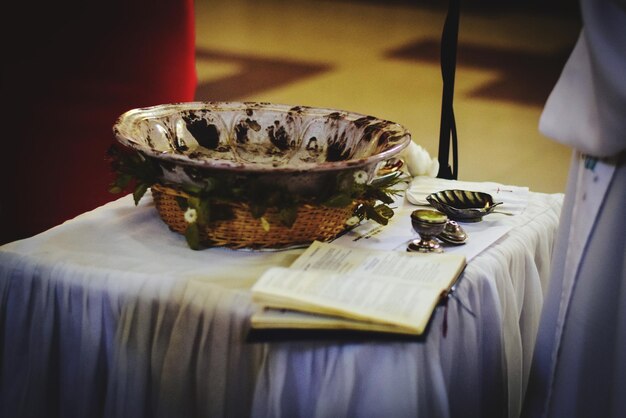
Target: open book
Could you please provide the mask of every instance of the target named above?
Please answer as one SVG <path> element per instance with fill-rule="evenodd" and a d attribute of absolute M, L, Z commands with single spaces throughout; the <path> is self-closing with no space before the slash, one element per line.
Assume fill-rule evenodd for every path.
<path fill-rule="evenodd" d="M 274 267 L 267 270 L 252 287 L 253 300 L 263 307 L 251 317 L 251 328 L 259 329 L 340 329 L 383 332 L 418 335 L 423 333 L 437 304 L 447 293 L 462 272 L 466 264 L 465 256 L 448 254 L 427 254 L 350 248 L 316 241 L 289 267 Z"/>

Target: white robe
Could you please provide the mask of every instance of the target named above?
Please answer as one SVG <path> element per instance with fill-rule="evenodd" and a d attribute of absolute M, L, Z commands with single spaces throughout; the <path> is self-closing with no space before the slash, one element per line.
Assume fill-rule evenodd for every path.
<path fill-rule="evenodd" d="M 540 123 L 541 132 L 574 149 L 563 211 L 553 261 L 551 282 L 544 305 L 523 412 L 524 417 L 626 417 L 626 215 L 624 211 L 626 202 L 626 6 L 623 0 L 581 0 L 583 28 L 577 44 L 544 108 Z"/>

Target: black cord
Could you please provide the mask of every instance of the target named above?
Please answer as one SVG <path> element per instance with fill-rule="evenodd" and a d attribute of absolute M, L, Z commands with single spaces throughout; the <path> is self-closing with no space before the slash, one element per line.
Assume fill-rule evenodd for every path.
<path fill-rule="evenodd" d="M 458 179 L 458 141 L 453 106 L 454 87 L 460 10 L 460 0 L 449 0 L 449 6 L 442 34 L 441 45 L 441 66 L 443 85 L 440 131 L 438 161 L 440 166 L 438 176 L 439 178 L 454 179 Z M 453 167 L 449 166 L 450 142 L 452 142 L 453 162 Z"/>

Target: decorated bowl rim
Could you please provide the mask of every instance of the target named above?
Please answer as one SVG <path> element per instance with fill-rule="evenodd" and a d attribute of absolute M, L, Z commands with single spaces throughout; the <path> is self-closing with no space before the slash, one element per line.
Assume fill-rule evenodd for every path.
<path fill-rule="evenodd" d="M 333 108 L 283 104 L 279 103 L 242 101 L 194 101 L 169 103 L 131 109 L 123 113 L 118 117 L 113 126 L 113 133 L 119 143 L 145 155 L 178 164 L 207 169 L 220 169 L 253 172 L 269 172 L 276 173 L 283 172 L 326 171 L 355 169 L 386 160 L 397 154 L 409 145 L 412 139 L 409 131 L 401 124 L 361 113 Z M 329 161 L 303 164 L 299 166 L 280 166 L 262 165 L 250 162 L 215 159 L 190 159 L 187 155 L 164 152 L 160 152 L 133 138 L 130 132 L 131 127 L 141 119 L 156 118 L 173 114 L 179 111 L 197 110 L 208 108 L 219 111 L 242 111 L 252 108 L 285 113 L 297 110 L 315 116 L 321 117 L 335 114 L 350 121 L 366 118 L 373 123 L 383 122 L 387 125 L 382 130 L 393 130 L 398 132 L 397 136 L 401 139 L 387 149 L 380 152 L 366 157 L 339 161 Z"/>

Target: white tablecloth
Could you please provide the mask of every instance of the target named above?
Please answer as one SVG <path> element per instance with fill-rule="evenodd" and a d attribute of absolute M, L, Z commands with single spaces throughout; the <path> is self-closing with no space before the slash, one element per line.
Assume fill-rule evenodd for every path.
<path fill-rule="evenodd" d="M 137 208 L 129 195 L 34 237 L 0 247 L 0 416 L 125 417 L 250 416 L 319 417 L 362 416 L 476 417 L 518 415 L 525 386 L 544 292 L 546 288 L 552 245 L 563 195 L 530 194 L 529 206 L 523 214 L 512 218 L 516 226 L 493 245 L 471 260 L 461 279 L 455 297 L 436 311 L 427 335 L 422 341 L 382 341 L 373 339 L 264 342 L 248 342 L 248 317 L 254 309 L 248 288 L 269 266 L 290 264 L 302 250 L 258 252 L 217 249 L 194 251 L 188 249 L 183 237 L 172 232 L 160 221 L 148 195 Z"/>

